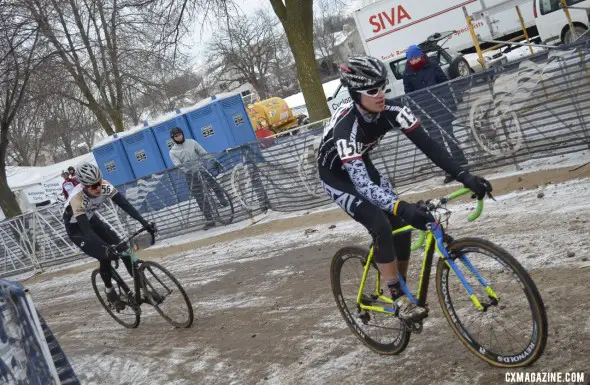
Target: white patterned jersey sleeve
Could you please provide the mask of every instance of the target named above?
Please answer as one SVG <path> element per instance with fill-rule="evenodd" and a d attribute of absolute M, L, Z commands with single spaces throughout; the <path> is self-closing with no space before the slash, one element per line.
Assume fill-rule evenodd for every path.
<path fill-rule="evenodd" d="M 397 197 L 388 181 L 389 188 L 384 188 L 372 182 L 369 175 L 365 164 L 362 159 L 354 159 L 343 163 L 343 167 L 348 173 L 357 191 L 366 199 L 373 204 L 385 211 L 392 212 L 394 204 L 397 199 Z M 381 185 L 383 185 L 383 178 L 381 178 Z"/>

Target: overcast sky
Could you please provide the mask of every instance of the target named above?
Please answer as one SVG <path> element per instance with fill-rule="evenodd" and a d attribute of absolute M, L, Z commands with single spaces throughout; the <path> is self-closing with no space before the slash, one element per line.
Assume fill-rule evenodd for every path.
<path fill-rule="evenodd" d="M 181 50 L 190 56 L 195 67 L 198 67 L 203 64 L 206 58 L 206 46 L 212 35 L 219 23 L 214 21 L 210 23 L 206 23 L 203 29 L 201 20 L 196 20 L 191 33 L 182 41 L 187 47 Z M 244 15 L 251 15 L 260 9 L 266 8 L 272 13 L 274 13 L 269 0 L 234 0 L 236 4 Z M 351 14 L 357 9 L 375 2 L 375 0 L 346 0 L 346 8 L 344 12 Z M 226 23 L 223 19 L 220 23 Z"/>

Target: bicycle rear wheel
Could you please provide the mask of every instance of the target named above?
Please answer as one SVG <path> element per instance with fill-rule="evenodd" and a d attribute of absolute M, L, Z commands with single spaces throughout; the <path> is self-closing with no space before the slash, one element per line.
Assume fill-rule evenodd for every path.
<path fill-rule="evenodd" d="M 117 310 L 114 305 L 109 302 L 106 296 L 104 282 L 100 276 L 99 269 L 95 269 L 91 275 L 91 280 L 94 291 L 101 304 L 113 319 L 126 328 L 137 328 L 140 323 L 140 313 L 139 306 L 136 305 L 133 296 L 126 293 L 116 277 L 118 277 L 117 273 L 113 270 L 113 275 L 115 283 L 113 286 L 114 290 L 118 293 L 120 298 L 126 305 L 125 309 L 121 310 Z"/>
<path fill-rule="evenodd" d="M 387 355 L 393 355 L 401 353 L 406 347 L 409 342 L 411 334 L 400 319 L 391 314 L 363 310 L 357 305 L 356 300 L 368 254 L 368 250 L 356 247 L 346 247 L 341 249 L 334 255 L 331 265 L 331 286 L 338 308 L 352 332 L 368 347 L 377 353 Z M 372 304 L 379 306 L 378 297 L 375 293 L 376 289 L 376 280 L 379 273 L 376 265 L 372 263 L 364 288 L 362 299 L 366 304 Z"/>
<path fill-rule="evenodd" d="M 139 269 L 144 295 L 147 299 L 155 308 L 158 313 L 171 324 L 176 327 L 183 328 L 187 328 L 191 326 L 194 318 L 192 305 L 186 293 L 181 285 L 175 277 L 166 269 L 162 266 L 154 262 L 146 261 L 141 264 Z"/>
<path fill-rule="evenodd" d="M 436 277 L 438 299 L 448 323 L 462 343 L 479 358 L 494 366 L 512 368 L 531 365 L 542 355 L 547 341 L 547 317 L 542 299 L 532 279 L 519 262 L 506 251 L 490 242 L 476 238 L 467 238 L 453 241 L 447 248 L 451 257 L 456 257 L 455 262 L 480 301 L 489 305 L 484 312 L 476 309 L 459 280 L 449 279 L 449 272 L 453 271 L 441 257 L 438 262 Z M 499 298 L 497 303 L 488 294 L 483 286 L 462 261 L 458 257 L 465 255 L 478 272 Z"/>
<path fill-rule="evenodd" d="M 205 198 L 211 208 L 211 212 L 215 220 L 216 220 L 223 225 L 227 225 L 233 222 L 234 214 L 234 206 L 231 197 L 227 192 L 215 179 L 211 178 L 205 192 Z"/>

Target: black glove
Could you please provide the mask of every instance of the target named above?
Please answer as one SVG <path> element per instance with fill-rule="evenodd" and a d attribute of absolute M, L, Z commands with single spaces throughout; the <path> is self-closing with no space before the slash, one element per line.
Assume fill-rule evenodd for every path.
<path fill-rule="evenodd" d="M 435 219 L 431 213 L 422 205 L 414 204 L 403 201 L 398 201 L 394 207 L 394 215 L 401 216 L 405 222 L 416 228 L 420 230 L 427 230 L 426 224 L 435 222 Z"/>
<path fill-rule="evenodd" d="M 127 250 L 127 248 L 126 244 L 122 244 L 124 245 L 111 245 L 107 247 L 106 254 L 107 259 L 112 261 L 114 260 L 118 260 L 120 256 L 120 252 Z"/>
<path fill-rule="evenodd" d="M 456 180 L 460 182 L 467 188 L 471 190 L 476 196 L 480 200 L 484 198 L 486 194 L 492 192 L 492 187 L 489 181 L 482 177 L 475 175 L 473 175 L 466 171 L 462 171 L 457 175 Z"/>
<path fill-rule="evenodd" d="M 151 242 L 149 242 L 153 245 L 155 243 L 155 239 L 156 227 L 155 223 L 145 223 L 147 224 L 143 225 L 144 227 L 151 236 Z"/>
<path fill-rule="evenodd" d="M 156 230 L 155 223 L 147 223 L 147 222 L 144 224 L 142 224 L 143 226 L 147 231 L 149 233 L 152 235 L 155 234 Z"/>

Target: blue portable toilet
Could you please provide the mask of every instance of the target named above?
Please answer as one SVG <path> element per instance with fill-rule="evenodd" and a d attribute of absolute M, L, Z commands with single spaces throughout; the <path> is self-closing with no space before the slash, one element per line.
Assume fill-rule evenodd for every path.
<path fill-rule="evenodd" d="M 157 121 L 149 125 L 158 146 L 163 159 L 167 168 L 171 168 L 175 167 L 169 155 L 169 152 L 174 143 L 169 134 L 170 129 L 174 127 L 180 127 L 183 131 L 186 139 L 187 138 L 193 139 L 192 133 L 187 123 L 185 115 L 180 115 L 180 111 L 179 111 L 165 115 Z"/>
<path fill-rule="evenodd" d="M 228 93 L 224 94 L 221 94 L 214 97 L 218 102 L 221 108 L 222 113 L 227 123 L 229 135 L 231 136 L 232 147 L 245 143 L 257 141 L 255 133 L 243 102 L 241 95 L 237 93 Z"/>
<path fill-rule="evenodd" d="M 215 98 L 207 98 L 193 106 L 183 110 L 192 134 L 193 138 L 202 145 L 207 152 L 212 153 L 218 152 L 233 147 L 233 141 L 226 121 Z"/>
<path fill-rule="evenodd" d="M 130 130 L 121 136 L 121 141 L 134 174 L 137 179 L 165 170 L 166 166 L 163 159 L 153 134 L 149 128 L 144 127 Z"/>
<path fill-rule="evenodd" d="M 103 178 L 107 180 L 112 184 L 116 186 L 129 182 L 135 179 L 135 176 L 127 157 L 121 140 L 115 135 L 95 145 L 92 149 L 93 154 L 99 168 L 103 174 Z"/>

